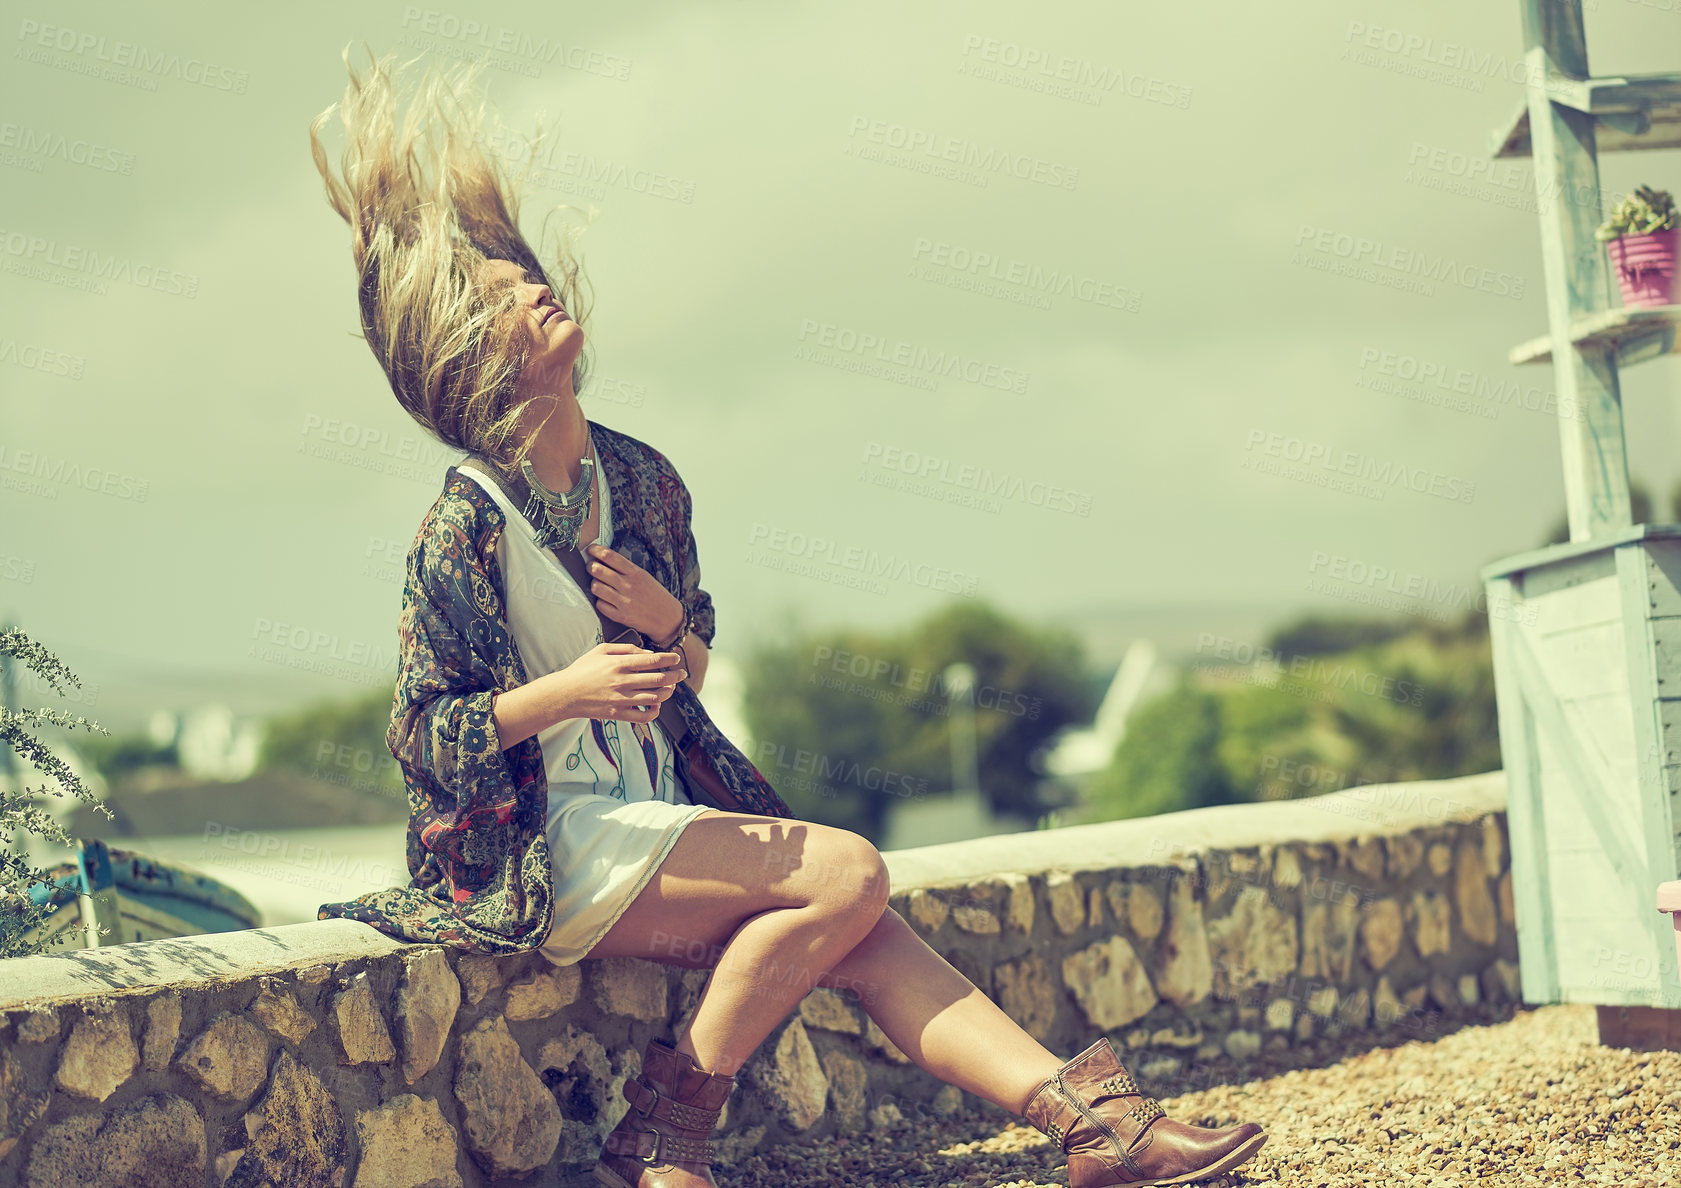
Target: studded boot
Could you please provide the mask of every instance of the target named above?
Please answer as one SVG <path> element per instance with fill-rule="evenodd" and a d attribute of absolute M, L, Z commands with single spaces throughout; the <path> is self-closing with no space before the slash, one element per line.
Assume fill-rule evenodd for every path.
<path fill-rule="evenodd" d="M 645 1049 L 641 1074 L 625 1082 L 622 1092 L 632 1105 L 608 1136 L 593 1172 L 596 1182 L 609 1188 L 717 1188 L 709 1166 L 714 1146 L 708 1138 L 736 1083 L 736 1077 L 705 1073 L 689 1056 L 663 1041 L 651 1040 Z"/>
<path fill-rule="evenodd" d="M 1214 1129 L 1187 1125 L 1166 1117 L 1155 1099 L 1144 1096 L 1116 1056 L 1107 1039 L 1101 1039 L 1065 1064 L 1038 1087 L 1024 1110 L 1025 1120 L 1059 1144 L 1066 1157 L 1070 1188 L 1143 1188 L 1186 1184 L 1223 1173 L 1249 1160 L 1267 1140 L 1260 1127 L 1253 1123 Z"/>

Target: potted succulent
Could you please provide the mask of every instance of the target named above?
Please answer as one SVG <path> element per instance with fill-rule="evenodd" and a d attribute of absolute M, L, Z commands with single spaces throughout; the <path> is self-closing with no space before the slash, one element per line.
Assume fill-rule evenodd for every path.
<path fill-rule="evenodd" d="M 1616 268 L 1624 305 L 1646 307 L 1677 304 L 1676 284 L 1678 231 L 1681 225 L 1671 193 L 1642 185 L 1616 205 L 1605 222 L 1596 230 L 1596 238 L 1607 242 L 1608 252 Z"/>

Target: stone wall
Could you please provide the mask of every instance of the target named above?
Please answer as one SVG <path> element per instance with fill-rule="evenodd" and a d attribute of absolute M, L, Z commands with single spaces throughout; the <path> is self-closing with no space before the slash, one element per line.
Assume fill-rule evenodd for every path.
<path fill-rule="evenodd" d="M 286 1184 L 382 1188 L 584 1183 L 601 1140 L 627 1105 L 619 1093 L 649 1037 L 668 1037 L 695 1005 L 707 972 L 615 958 L 556 969 L 536 953 L 502 960 L 395 942 L 358 922 L 337 920 L 31 957 L 0 964 L 0 1188 Z M 1197 1061 L 1237 1061 L 1336 1030 L 1406 1027 L 1424 1012 L 1519 995 L 1502 776 L 1358 789 L 1309 800 L 1222 808 L 889 853 L 894 906 L 946 957 L 1052 1049 L 1068 1056 L 1107 1033 L 1146 1086 L 1167 1095 L 1175 1074 Z M 745 1066 L 720 1133 L 725 1163 L 759 1146 L 879 1125 L 915 1111 L 954 1112 L 965 1097 L 908 1062 L 862 1009 L 868 991 L 813 991 Z"/>

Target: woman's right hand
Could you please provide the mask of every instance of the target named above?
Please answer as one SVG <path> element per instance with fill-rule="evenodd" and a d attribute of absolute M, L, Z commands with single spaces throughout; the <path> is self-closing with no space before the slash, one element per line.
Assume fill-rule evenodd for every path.
<path fill-rule="evenodd" d="M 632 721 L 653 721 L 679 681 L 687 677 L 686 663 L 679 652 L 655 652 L 627 643 L 605 642 L 591 648 L 566 667 L 550 675 L 565 708 L 564 718 L 614 719 Z"/>

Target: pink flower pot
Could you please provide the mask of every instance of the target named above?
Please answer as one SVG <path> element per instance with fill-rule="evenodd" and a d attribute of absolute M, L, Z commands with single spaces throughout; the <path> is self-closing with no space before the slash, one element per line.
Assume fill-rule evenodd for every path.
<path fill-rule="evenodd" d="M 1607 241 L 1607 250 L 1615 266 L 1624 307 L 1651 307 L 1677 304 L 1677 251 L 1681 228 L 1643 234 L 1626 235 Z"/>

